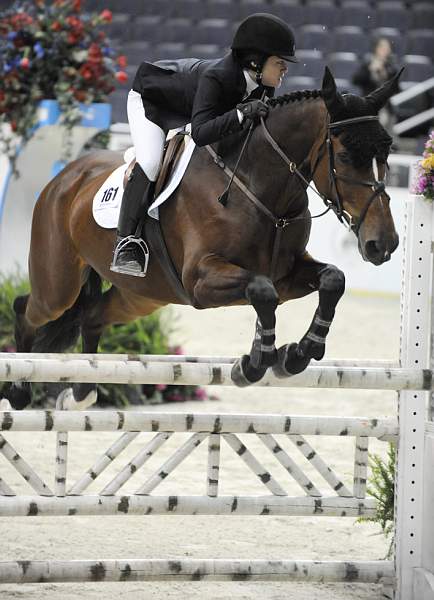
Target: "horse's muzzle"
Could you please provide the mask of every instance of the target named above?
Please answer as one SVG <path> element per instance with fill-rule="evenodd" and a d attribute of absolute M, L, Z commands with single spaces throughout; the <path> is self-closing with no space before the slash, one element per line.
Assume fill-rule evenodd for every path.
<path fill-rule="evenodd" d="M 396 249 L 399 243 L 399 236 L 395 233 L 394 235 L 389 237 L 375 240 L 368 240 L 361 244 L 361 252 L 363 259 L 377 266 L 382 264 L 390 260 L 392 254 Z"/>

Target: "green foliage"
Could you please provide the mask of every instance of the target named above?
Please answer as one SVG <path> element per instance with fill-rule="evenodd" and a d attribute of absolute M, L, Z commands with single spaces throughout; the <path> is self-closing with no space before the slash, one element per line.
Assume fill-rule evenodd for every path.
<path fill-rule="evenodd" d="M 169 343 L 174 327 L 174 318 L 169 308 L 123 325 L 114 325 L 106 329 L 101 339 L 99 347 L 100 352 L 111 354 L 164 354 L 181 353 L 180 347 L 172 348 Z M 184 401 L 189 400 L 204 400 L 207 396 L 205 390 L 196 386 L 142 385 L 103 384 L 98 386 L 98 404 L 123 407 L 132 404 L 140 404 Z M 15 316 L 12 306 L 16 296 L 28 293 L 29 287 L 27 280 L 18 273 L 7 277 L 0 275 L 0 352 L 15 352 L 14 325 Z M 41 384 L 32 384 L 33 406 L 45 406 L 47 395 L 57 395 L 60 391 L 57 386 Z M 70 352 L 81 352 L 81 346 L 79 342 Z M 110 286 L 106 282 L 103 289 L 107 290 Z"/>
<path fill-rule="evenodd" d="M 387 538 L 392 536 L 387 557 L 391 556 L 393 547 L 394 519 L 395 483 L 396 446 L 389 442 L 387 456 L 384 461 L 380 456 L 375 454 L 369 455 L 369 459 L 371 471 L 371 475 L 367 489 L 368 494 L 377 500 L 377 511 L 375 517 L 360 517 L 359 522 L 368 521 L 376 523 L 380 525 L 382 532 Z"/>
<path fill-rule="evenodd" d="M 29 289 L 29 284 L 24 278 L 17 273 L 7 277 L 0 275 L 0 347 L 1 351 L 15 351 L 14 327 L 13 329 L 14 318 L 13 303 L 16 296 L 28 293 Z"/>

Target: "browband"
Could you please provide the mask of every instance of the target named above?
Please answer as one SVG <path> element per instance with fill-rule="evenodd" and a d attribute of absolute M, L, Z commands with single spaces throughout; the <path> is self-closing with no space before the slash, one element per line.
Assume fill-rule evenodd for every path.
<path fill-rule="evenodd" d="M 360 116 L 362 117 L 357 117 L 343 120 L 335 122 L 329 124 L 328 127 L 330 129 L 343 125 L 347 125 L 357 123 L 368 121 L 378 121 L 380 117 L 376 116 Z"/>

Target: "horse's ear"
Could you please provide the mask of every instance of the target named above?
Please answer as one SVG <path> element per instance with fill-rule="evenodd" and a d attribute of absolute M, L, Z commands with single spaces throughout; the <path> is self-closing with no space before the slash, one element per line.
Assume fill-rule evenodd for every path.
<path fill-rule="evenodd" d="M 339 113 L 344 107 L 344 103 L 342 97 L 337 90 L 336 84 L 333 76 L 329 68 L 326 66 L 323 78 L 322 87 L 322 96 L 326 105 L 327 109 L 329 113 L 332 118 L 336 117 Z"/>
<path fill-rule="evenodd" d="M 370 109 L 371 110 L 376 113 L 384 106 L 391 96 L 395 95 L 399 90 L 398 81 L 405 67 L 402 67 L 392 78 L 387 81 L 380 87 L 375 90 L 365 97 L 365 100 Z"/>

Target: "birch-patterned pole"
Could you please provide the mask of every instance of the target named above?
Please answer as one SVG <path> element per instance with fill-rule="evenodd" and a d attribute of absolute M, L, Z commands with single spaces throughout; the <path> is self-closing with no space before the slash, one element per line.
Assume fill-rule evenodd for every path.
<path fill-rule="evenodd" d="M 364 498 L 366 495 L 367 471 L 368 465 L 368 460 L 369 438 L 358 436 L 355 441 L 355 450 L 354 473 L 354 497 L 359 498 Z"/>
<path fill-rule="evenodd" d="M 120 438 L 116 440 L 84 475 L 74 484 L 73 484 L 68 492 L 71 495 L 81 494 L 121 453 L 139 434 L 141 432 L 125 432 Z"/>
<path fill-rule="evenodd" d="M 231 376 L 232 364 L 222 363 L 211 363 L 165 362 L 157 361 L 143 362 L 135 360 L 86 360 L 77 355 L 76 359 L 65 361 L 57 359 L 37 358 L 30 360 L 22 358 L 0 358 L 0 381 L 8 381 L 45 382 L 151 384 L 205 385 L 234 386 Z M 279 379 L 273 375 L 272 370 L 268 370 L 263 379 L 255 386 L 352 389 L 399 390 L 422 390 L 431 391 L 434 387 L 432 371 L 428 369 L 408 368 L 386 368 L 366 366 L 362 364 L 358 367 L 333 367 L 311 366 L 301 373 L 287 378 Z"/>
<path fill-rule="evenodd" d="M 259 437 L 264 444 L 270 451 L 289 474 L 300 486 L 308 495 L 312 496 L 321 497 L 321 493 L 309 478 L 305 474 L 292 458 L 287 454 L 270 434 L 259 434 Z"/>
<path fill-rule="evenodd" d="M 0 451 L 21 476 L 26 480 L 36 493 L 42 496 L 52 496 L 53 493 L 46 483 L 42 480 L 28 463 L 19 455 L 8 441 L 0 434 Z"/>
<path fill-rule="evenodd" d="M 317 453 L 302 435 L 289 435 L 288 437 L 290 440 L 330 486 L 338 495 L 346 497 L 352 497 L 352 494 L 342 481 L 335 474 L 332 470 Z"/>
<path fill-rule="evenodd" d="M 206 413 L 191 413 L 128 411 L 40 411 L 12 411 L 0 412 L 0 431 L 82 431 L 87 432 L 104 431 L 193 432 L 226 433 L 256 433 L 340 436 L 365 436 L 374 437 L 384 441 L 396 441 L 398 433 L 398 423 L 396 419 L 390 418 L 381 419 L 361 417 L 315 416 L 270 414 Z"/>
<path fill-rule="evenodd" d="M 235 434 L 223 434 L 224 439 L 259 479 L 274 495 L 282 496 L 286 496 L 287 494 L 286 490 L 280 486 L 280 485 L 275 479 L 247 448 Z"/>
<path fill-rule="evenodd" d="M 218 494 L 219 474 L 220 468 L 220 435 L 216 434 L 210 434 L 208 442 L 208 457 L 207 480 L 207 495 L 210 497 L 216 497 Z"/>
<path fill-rule="evenodd" d="M 208 433 L 195 433 L 164 463 L 160 469 L 156 472 L 137 490 L 136 494 L 150 494 L 173 470 L 207 437 Z"/>
<path fill-rule="evenodd" d="M 67 465 L 68 443 L 68 431 L 57 432 L 56 439 L 55 477 L 54 484 L 55 496 L 65 496 L 66 492 Z M 64 410 L 64 401 L 66 397 L 70 392 L 70 389 L 66 389 L 60 393 L 56 401 L 56 410 Z"/>
<path fill-rule="evenodd" d="M 243 516 L 303 516 L 322 517 L 326 516 L 345 517 L 376 516 L 376 501 L 370 498 L 360 499 L 335 496 L 318 498 L 307 496 L 298 497 L 280 496 L 270 494 L 263 496 L 242 496 L 238 495 L 213 497 L 203 496 L 183 496 L 171 495 L 167 496 L 141 495 L 136 494 L 128 495 L 124 494 L 111 496 L 91 495 L 57 497 L 35 496 L 0 496 L 0 517 L 64 516 L 149 515 L 214 515 Z"/>
<path fill-rule="evenodd" d="M 388 583 L 393 579 L 394 569 L 392 561 L 308 561 L 284 560 L 174 559 L 170 560 L 156 559 L 133 559 L 131 560 L 71 561 L 10 561 L 0 562 L 0 583 L 51 583 L 74 582 L 167 581 L 185 581 L 196 582 L 204 580 L 219 581 L 313 581 L 323 583 L 371 583 L 375 584 Z"/>
<path fill-rule="evenodd" d="M 169 432 L 160 432 L 142 448 L 139 452 L 115 477 L 112 481 L 108 483 L 100 493 L 102 495 L 112 495 L 116 493 L 156 452 L 173 434 Z"/>

